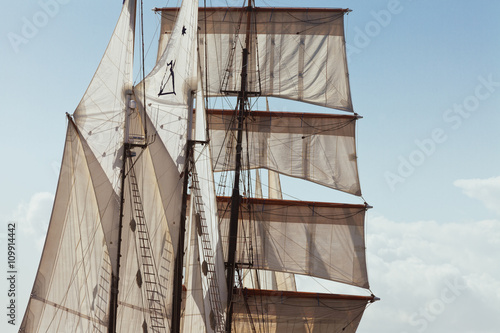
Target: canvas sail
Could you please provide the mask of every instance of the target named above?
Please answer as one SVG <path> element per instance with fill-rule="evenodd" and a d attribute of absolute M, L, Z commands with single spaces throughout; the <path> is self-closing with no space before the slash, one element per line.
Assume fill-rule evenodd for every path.
<path fill-rule="evenodd" d="M 99 167 L 95 163 L 90 166 L 87 164 L 84 147 L 85 143 L 79 135 L 74 124 L 69 122 L 60 176 L 48 233 L 41 260 L 30 299 L 20 330 L 22 332 L 73 331 L 91 331 L 95 329 L 104 329 L 107 324 L 107 310 L 109 299 L 109 287 L 111 275 L 111 266 L 109 254 L 106 247 L 98 201 L 91 177 L 92 168 Z"/>
<path fill-rule="evenodd" d="M 26 332 L 103 330 L 107 325 L 111 274 L 116 271 L 119 210 L 120 175 L 123 153 L 124 121 L 126 105 L 126 95 L 132 87 L 131 81 L 136 1 L 126 1 L 124 3 L 114 32 L 99 66 L 88 88 L 74 114 L 75 122 L 69 121 L 63 158 L 55 201 L 45 245 L 32 293 L 20 331 Z"/>
<path fill-rule="evenodd" d="M 171 293 L 174 247 L 178 239 L 178 229 L 174 228 L 180 217 L 179 203 L 182 189 L 179 171 L 179 163 L 175 163 L 162 140 L 155 140 L 145 148 L 145 126 L 151 134 L 156 132 L 150 117 L 144 117 L 132 102 L 135 98 L 131 81 L 136 1 L 125 1 L 116 28 L 101 62 L 86 92 L 74 114 L 74 122 L 70 119 L 60 178 L 46 244 L 28 308 L 20 330 L 29 332 L 50 331 L 106 331 L 110 323 L 112 277 L 120 274 L 116 325 L 119 332 L 135 332 L 153 327 L 169 328 L 172 297 Z M 185 110 L 189 94 L 179 94 Z M 168 188 L 160 184 L 169 182 Z M 192 7 L 198 4 L 185 2 Z M 118 255 L 118 244 L 122 245 Z"/>

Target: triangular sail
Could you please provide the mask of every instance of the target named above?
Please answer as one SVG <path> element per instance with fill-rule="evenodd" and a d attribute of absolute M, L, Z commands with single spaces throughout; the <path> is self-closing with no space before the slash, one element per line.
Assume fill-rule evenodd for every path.
<path fill-rule="evenodd" d="M 127 107 L 127 95 L 131 94 L 132 83 L 132 67 L 136 0 L 125 0 L 116 27 L 100 64 L 86 92 L 74 113 L 75 124 L 70 120 L 57 192 L 47 238 L 32 294 L 20 331 L 34 332 L 57 331 L 81 331 L 104 330 L 107 325 L 112 271 L 117 272 L 117 254 L 119 211 L 120 173 L 122 167 L 125 111 Z"/>
<path fill-rule="evenodd" d="M 104 331 L 107 325 L 107 312 L 109 301 L 109 289 L 111 277 L 111 264 L 109 254 L 106 247 L 97 195 L 91 177 L 92 169 L 100 167 L 96 164 L 89 165 L 86 160 L 84 142 L 73 123 L 69 122 L 60 176 L 54 205 L 42 257 L 26 312 L 19 332 L 78 331 Z"/>
<path fill-rule="evenodd" d="M 120 274 L 120 280 L 118 298 L 118 309 L 117 332 L 134 332 L 143 331 L 143 326 L 156 328 L 152 332 L 161 332 L 170 328 L 170 314 L 172 306 L 172 294 L 174 255 L 174 247 L 167 221 L 170 202 L 165 199 L 158 182 L 158 175 L 165 171 L 155 166 L 155 160 L 169 161 L 170 157 L 165 149 L 154 149 L 162 143 L 159 141 L 143 150 L 136 148 L 132 150 L 137 156 L 131 156 L 124 170 L 128 176 L 125 182 L 124 209 Z M 172 183 L 172 188 L 182 188 L 178 183 Z M 163 167 L 167 168 L 169 164 L 165 163 Z M 171 170 L 176 168 L 170 165 Z"/>
<path fill-rule="evenodd" d="M 127 103 L 132 93 L 132 78 L 136 0 L 126 0 L 123 5 L 119 19 L 107 48 L 93 78 L 73 115 L 77 127 L 93 153 L 96 161 L 101 167 L 108 179 L 95 183 L 96 187 L 103 183 L 109 183 L 118 196 L 120 192 L 120 173 L 123 162 L 124 124 Z M 117 237 L 118 214 L 114 214 L 114 218 L 104 220 L 106 224 L 105 229 L 107 245 L 110 253 L 113 270 L 116 273 Z"/>

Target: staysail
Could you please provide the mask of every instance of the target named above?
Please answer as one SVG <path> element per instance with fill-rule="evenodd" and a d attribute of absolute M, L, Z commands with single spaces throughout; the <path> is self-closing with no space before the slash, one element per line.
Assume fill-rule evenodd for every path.
<path fill-rule="evenodd" d="M 107 311 L 109 296 L 109 283 L 111 276 L 111 262 L 105 243 L 105 237 L 102 227 L 102 221 L 97 198 L 91 177 L 92 168 L 98 167 L 96 163 L 89 165 L 86 160 L 85 144 L 71 120 L 68 127 L 61 171 L 52 215 L 41 260 L 26 313 L 20 328 L 20 332 L 72 331 L 76 330 L 89 331 L 96 329 L 103 330 L 107 325 Z"/>

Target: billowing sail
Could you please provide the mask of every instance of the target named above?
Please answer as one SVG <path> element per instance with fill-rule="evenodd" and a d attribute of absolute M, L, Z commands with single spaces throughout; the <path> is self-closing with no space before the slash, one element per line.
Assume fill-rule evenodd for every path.
<path fill-rule="evenodd" d="M 74 113 L 75 122 L 69 122 L 63 159 L 55 201 L 42 257 L 27 310 L 20 328 L 20 332 L 81 331 L 103 330 L 107 327 L 111 279 L 112 272 L 117 272 L 117 246 L 118 240 L 120 176 L 123 160 L 124 121 L 127 99 L 132 87 L 132 66 L 136 0 L 125 0 L 116 27 L 100 64 L 86 92 Z"/>
<path fill-rule="evenodd" d="M 207 82 L 207 89 L 210 96 L 230 94 L 236 95 L 241 86 L 242 50 L 247 32 L 252 35 L 249 52 L 248 83 L 248 92 L 253 95 L 278 97 L 301 101 L 346 111 L 353 112 L 348 77 L 344 36 L 343 17 L 346 10 L 338 9 L 326 9 L 260 8 L 252 8 L 250 13 L 240 8 L 207 8 L 200 11 L 200 58 L 203 63 L 202 68 L 208 68 L 203 73 L 203 82 Z M 165 8 L 161 10 L 162 16 L 161 38 L 169 39 L 176 12 L 176 8 Z M 160 39 L 160 47 L 166 43 Z"/>
<path fill-rule="evenodd" d="M 356 116 L 302 113 L 252 111 L 246 121 L 246 134 L 243 139 L 243 149 L 249 158 L 248 164 L 249 168 L 266 168 L 290 176 L 307 180 L 345 192 L 357 195 L 361 195 L 357 166 L 355 131 Z M 209 114 L 210 133 L 214 170 L 219 171 L 234 169 L 234 154 L 230 155 L 228 147 L 235 147 L 235 137 L 231 131 L 235 126 L 231 111 L 211 110 Z"/>
<path fill-rule="evenodd" d="M 236 255 L 238 262 L 255 268 L 313 276 L 365 288 L 369 287 L 366 268 L 364 232 L 364 225 L 365 205 L 332 204 L 327 203 L 264 199 L 248 199 L 243 205 L 238 237 L 239 244 Z M 229 199 L 225 197 L 219 197 L 219 214 L 222 218 L 221 230 L 225 230 L 229 219 L 228 206 Z"/>

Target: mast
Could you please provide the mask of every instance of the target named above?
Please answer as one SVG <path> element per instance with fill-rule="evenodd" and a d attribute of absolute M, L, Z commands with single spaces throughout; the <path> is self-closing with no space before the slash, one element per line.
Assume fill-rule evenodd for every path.
<path fill-rule="evenodd" d="M 112 272 L 111 281 L 111 290 L 109 316 L 108 333 L 115 333 L 117 328 L 118 297 L 119 289 L 119 281 L 120 265 L 121 251 L 124 210 L 124 204 L 125 200 L 124 196 L 125 192 L 125 180 L 127 175 L 125 171 L 127 163 L 127 159 L 130 155 L 131 146 L 129 143 L 129 120 L 132 91 L 128 90 L 126 97 L 126 112 L 125 119 L 124 142 L 124 146 L 122 156 L 122 160 L 123 160 L 120 174 L 121 176 L 120 201 L 119 227 L 118 232 L 117 259 L 117 266 L 116 274 Z"/>
<path fill-rule="evenodd" d="M 113 271 L 111 275 L 110 296 L 109 316 L 108 327 L 108 333 L 116 333 L 117 328 L 118 306 L 119 280 L 122 237 L 124 211 L 125 195 L 125 182 L 127 174 L 126 171 L 127 160 L 131 154 L 131 150 L 135 145 L 130 143 L 129 131 L 130 127 L 130 115 L 135 107 L 135 101 L 132 100 L 133 94 L 132 90 L 130 89 L 126 91 L 125 104 L 125 124 L 123 141 L 122 164 L 120 174 L 121 179 L 120 182 L 121 183 L 119 205 L 120 205 L 119 212 L 118 239 L 116 263 L 116 275 Z M 137 1 L 133 0 L 129 6 L 131 6 L 133 14 L 130 18 L 131 25 L 133 26 L 132 32 L 132 36 L 135 36 L 135 25 Z M 144 121 L 145 144 L 141 146 L 144 149 L 147 145 L 147 136 L 146 127 Z M 143 11 L 142 0 L 141 2 L 141 31 L 143 31 L 142 12 Z M 144 76 L 144 55 L 142 58 L 143 78 Z M 142 46 L 142 54 L 144 54 L 144 46 Z M 133 50 L 132 52 L 132 59 L 133 57 Z"/>
<path fill-rule="evenodd" d="M 250 43 L 250 26 L 252 6 L 252 1 L 248 0 L 247 13 L 247 24 L 245 38 L 245 47 L 242 51 L 242 60 L 241 87 L 238 96 L 237 137 L 235 163 L 235 175 L 231 200 L 231 208 L 229 232 L 228 259 L 226 268 L 227 272 L 227 281 L 226 279 L 228 294 L 227 301 L 226 332 L 231 332 L 233 306 L 232 302 L 234 286 L 235 269 L 236 269 L 235 257 L 237 246 L 238 222 L 239 217 L 240 199 L 239 187 L 241 167 L 242 145 L 243 128 L 245 115 L 245 107 L 248 101 L 247 88 L 248 51 Z"/>

